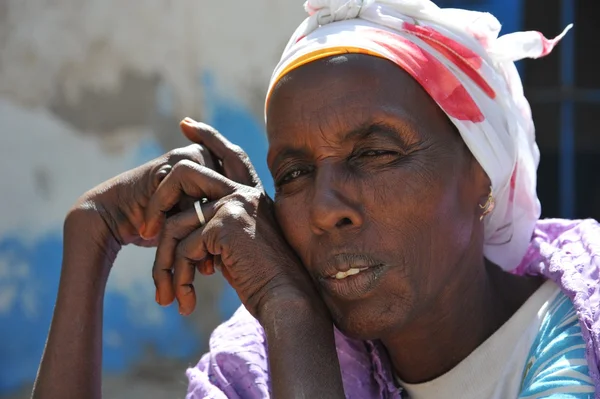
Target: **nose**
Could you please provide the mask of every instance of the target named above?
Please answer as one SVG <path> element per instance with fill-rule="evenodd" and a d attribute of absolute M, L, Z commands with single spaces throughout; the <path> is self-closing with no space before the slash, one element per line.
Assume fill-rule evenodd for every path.
<path fill-rule="evenodd" d="M 314 182 L 314 191 L 310 211 L 310 220 L 313 233 L 319 235 L 332 232 L 351 229 L 361 227 L 364 221 L 364 218 L 360 204 L 356 203 L 358 189 L 346 178 L 337 173 L 333 164 L 319 168 L 316 174 Z"/>

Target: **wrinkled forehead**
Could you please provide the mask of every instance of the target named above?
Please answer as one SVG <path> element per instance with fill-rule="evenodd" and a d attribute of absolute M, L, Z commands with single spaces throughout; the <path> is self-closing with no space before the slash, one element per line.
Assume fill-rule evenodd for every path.
<path fill-rule="evenodd" d="M 392 62 L 383 58 L 355 53 L 328 57 L 307 63 L 289 72 L 274 86 L 267 111 L 267 131 L 270 145 L 280 141 L 299 140 L 307 140 L 317 132 L 332 137 L 342 136 L 351 131 L 373 123 L 403 124 L 415 129 L 432 125 L 437 122 L 438 126 L 446 126 L 449 122 L 446 116 L 436 103 L 412 76 Z"/>
<path fill-rule="evenodd" d="M 378 45 L 376 37 L 386 33 L 392 34 L 392 30 L 370 22 L 356 19 L 347 21 L 341 21 L 322 26 L 310 34 L 289 43 L 273 73 L 267 89 L 265 104 L 265 111 L 267 110 L 274 87 L 292 71 L 302 66 L 318 60 L 351 53 L 364 54 L 390 59 L 384 48 Z"/>

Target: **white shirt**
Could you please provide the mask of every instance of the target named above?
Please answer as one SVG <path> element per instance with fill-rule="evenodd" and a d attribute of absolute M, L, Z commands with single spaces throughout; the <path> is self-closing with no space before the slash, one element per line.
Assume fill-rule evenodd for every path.
<path fill-rule="evenodd" d="M 517 398 L 520 392 L 524 369 L 530 349 L 537 336 L 550 304 L 560 292 L 559 286 L 548 280 L 537 290 L 505 324 L 454 368 L 445 374 L 429 382 L 418 384 L 410 384 L 399 381 L 400 385 L 406 390 L 411 399 L 445 399 L 449 398 L 472 399 L 502 399 Z"/>

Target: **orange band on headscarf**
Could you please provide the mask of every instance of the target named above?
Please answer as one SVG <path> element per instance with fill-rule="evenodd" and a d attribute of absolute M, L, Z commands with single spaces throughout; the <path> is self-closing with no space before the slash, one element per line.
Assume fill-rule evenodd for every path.
<path fill-rule="evenodd" d="M 344 46 L 342 47 L 320 48 L 301 56 L 296 59 L 279 73 L 277 76 L 275 76 L 271 85 L 271 89 L 267 94 L 265 105 L 267 105 L 273 88 L 284 76 L 293 70 L 314 61 L 332 56 L 346 54 L 363 54 L 375 56 L 381 58 L 386 58 L 386 57 L 373 51 L 357 47 Z"/>

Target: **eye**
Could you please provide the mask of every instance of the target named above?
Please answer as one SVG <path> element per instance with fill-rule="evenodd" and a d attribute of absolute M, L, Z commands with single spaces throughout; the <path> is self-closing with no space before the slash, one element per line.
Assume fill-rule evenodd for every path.
<path fill-rule="evenodd" d="M 290 172 L 283 177 L 283 181 L 285 182 L 290 181 L 301 176 L 303 173 L 303 171 L 301 170 L 295 170 L 291 172 Z"/>
<path fill-rule="evenodd" d="M 276 184 L 277 186 L 281 186 L 291 182 L 304 175 L 310 172 L 309 168 L 298 168 L 289 171 L 285 173 L 282 177 L 277 180 Z"/>

